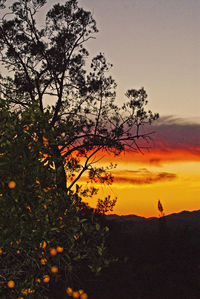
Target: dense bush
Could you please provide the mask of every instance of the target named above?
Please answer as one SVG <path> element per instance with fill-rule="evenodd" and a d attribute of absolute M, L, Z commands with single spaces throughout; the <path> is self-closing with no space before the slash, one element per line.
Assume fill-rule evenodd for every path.
<path fill-rule="evenodd" d="M 41 120 L 39 108 L 31 106 L 23 111 L 10 111 L 8 106 L 1 102 L 0 119 L 0 217 L 0 292 L 1 298 L 20 298 L 24 295 L 35 298 L 46 298 L 49 286 L 55 281 L 60 279 L 65 280 L 67 286 L 73 286 L 75 275 L 87 268 L 96 273 L 100 272 L 103 266 L 110 263 L 105 254 L 105 240 L 108 229 L 100 224 L 97 215 L 84 211 L 88 208 L 81 203 L 81 199 L 77 192 L 78 188 L 74 191 L 67 193 L 58 188 L 55 182 L 55 175 L 54 161 L 59 157 L 55 157 L 49 144 L 54 142 L 54 130 L 48 130 L 48 120 L 51 116 L 47 109 Z"/>

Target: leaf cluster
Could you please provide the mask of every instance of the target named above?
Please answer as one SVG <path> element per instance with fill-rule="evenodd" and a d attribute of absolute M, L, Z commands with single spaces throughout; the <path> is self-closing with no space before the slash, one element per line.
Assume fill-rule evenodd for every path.
<path fill-rule="evenodd" d="M 62 280 L 67 285 L 77 283 L 74 277 L 87 269 L 96 273 L 109 264 L 110 259 L 107 254 L 105 243 L 108 232 L 106 228 L 102 226 L 98 215 L 94 214 L 82 203 L 78 190 L 67 193 L 56 186 L 56 170 L 51 161 L 56 161 L 58 157 L 53 157 L 53 153 L 49 147 L 49 143 L 54 141 L 54 131 L 48 131 L 48 137 L 43 129 L 48 125 L 48 111 L 41 127 L 40 110 L 31 108 L 27 111 L 11 111 L 5 101 L 1 101 L 0 114 L 1 121 L 0 128 L 0 247 L 3 252 L 0 256 L 1 266 L 0 286 L 1 286 L 0 296 L 18 298 L 23 290 L 33 290 L 28 296 L 34 298 L 48 298 L 49 287 L 58 280 Z M 63 252 L 52 256 L 51 248 L 63 247 Z M 7 283 L 12 279 L 15 283 L 15 288 L 8 290 Z M 43 283 L 44 274 L 50 276 L 50 284 Z M 56 265 L 59 270 L 57 274 L 51 273 L 51 267 Z M 9 182 L 15 182 L 14 188 L 9 186 Z M 44 248 L 43 243 L 47 243 Z"/>

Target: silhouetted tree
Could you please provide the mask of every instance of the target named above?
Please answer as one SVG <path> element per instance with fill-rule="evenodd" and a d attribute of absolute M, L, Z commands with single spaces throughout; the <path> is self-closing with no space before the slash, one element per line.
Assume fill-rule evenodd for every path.
<path fill-rule="evenodd" d="M 162 204 L 160 200 L 158 200 L 158 207 L 159 213 L 160 211 L 159 217 L 163 217 L 165 214 L 164 215 L 164 210 Z"/>
<path fill-rule="evenodd" d="M 43 23 L 38 21 L 37 13 L 48 2 L 44 0 L 29 0 L 9 1 L 10 8 L 6 7 L 6 0 L 0 3 L 6 11 L 1 19 L 0 30 L 0 55 L 1 67 L 4 66 L 8 75 L 0 74 L 0 82 L 1 98 L 9 101 L 11 109 L 26 110 L 28 106 L 39 110 L 42 117 L 46 112 L 50 117 L 39 118 L 40 128 L 32 136 L 33 140 L 43 140 L 50 152 L 46 152 L 46 163 L 53 163 L 57 173 L 56 178 L 57 186 L 70 192 L 85 171 L 89 171 L 89 181 L 94 182 L 108 183 L 112 181 L 112 177 L 108 169 L 94 167 L 95 156 L 99 150 L 117 155 L 126 150 L 139 150 L 146 145 L 139 140 L 148 142 L 151 133 L 139 130 L 143 125 L 157 119 L 158 115 L 146 110 L 147 94 L 143 88 L 138 90 L 132 89 L 127 91 L 128 102 L 119 107 L 115 104 L 116 88 L 116 83 L 108 73 L 111 66 L 106 60 L 103 54 L 99 54 L 91 60 L 90 67 L 86 65 L 89 54 L 85 46 L 86 42 L 93 37 L 97 30 L 96 23 L 90 12 L 79 7 L 76 0 L 69 0 L 64 4 L 55 4 L 47 13 Z M 94 194 L 96 190 L 83 190 L 84 194 Z M 54 132 L 54 139 L 48 140 L 49 131 Z M 51 103 L 50 107 L 44 104 Z"/>
<path fill-rule="evenodd" d="M 98 213 L 103 214 L 104 214 L 110 211 L 113 211 L 113 209 L 115 205 L 117 200 L 116 198 L 112 200 L 111 199 L 109 195 L 107 195 L 109 196 L 104 198 L 106 199 L 98 199 L 97 205 L 97 209 L 96 207 Z"/>
<path fill-rule="evenodd" d="M 166 258 L 167 252 L 167 245 L 169 241 L 169 231 L 168 231 L 166 219 L 163 206 L 160 200 L 158 200 L 158 209 L 160 213 L 159 216 L 159 220 L 158 237 L 158 246 L 159 244 L 158 251 L 159 249 L 158 255 L 158 259 L 159 257 L 162 262 Z"/>

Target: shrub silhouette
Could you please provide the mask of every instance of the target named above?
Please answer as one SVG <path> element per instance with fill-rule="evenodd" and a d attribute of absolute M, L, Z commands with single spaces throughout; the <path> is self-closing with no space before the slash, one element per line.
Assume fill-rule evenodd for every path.
<path fill-rule="evenodd" d="M 66 285 L 74 284 L 74 277 L 87 268 L 94 273 L 99 273 L 104 266 L 109 264 L 105 246 L 105 240 L 109 229 L 102 226 L 97 215 L 88 212 L 87 218 L 81 212 L 82 208 L 78 200 L 80 196 L 74 191 L 69 194 L 56 187 L 56 171 L 52 163 L 54 156 L 48 143 L 38 137 L 38 132 L 40 132 L 41 114 L 34 106 L 25 111 L 10 111 L 5 103 L 1 101 L 0 116 L 1 120 L 0 127 L 0 201 L 0 245 L 1 251 L 0 260 L 1 264 L 0 289 L 0 298 L 16 298 L 26 292 L 28 297 L 39 298 L 48 298 L 48 287 L 61 278 Z M 50 143 L 54 138 L 54 131 L 49 131 L 46 139 Z M 7 286 L 9 281 L 14 281 L 13 288 Z M 49 114 L 44 115 L 48 121 Z"/>

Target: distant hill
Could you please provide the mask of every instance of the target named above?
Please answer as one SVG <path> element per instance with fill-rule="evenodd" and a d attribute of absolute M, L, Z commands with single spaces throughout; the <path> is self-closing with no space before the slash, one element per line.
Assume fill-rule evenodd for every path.
<path fill-rule="evenodd" d="M 150 217 L 148 218 L 139 216 L 132 214 L 128 215 L 124 215 L 110 214 L 111 215 L 107 215 L 106 217 L 111 220 L 124 220 L 141 221 L 145 220 L 147 221 L 151 220 L 160 219 L 159 217 Z M 185 210 L 178 213 L 169 214 L 169 215 L 163 217 L 167 218 L 165 219 L 175 217 L 181 218 L 185 218 L 184 219 L 187 217 L 193 218 L 200 217 L 200 210 L 190 211 L 185 211 Z"/>
<path fill-rule="evenodd" d="M 101 278 L 101 284 L 98 280 L 95 285 L 94 278 L 87 282 L 87 288 L 91 282 L 93 292 L 90 297 L 97 299 L 162 299 L 196 299 L 200 298 L 200 210 L 191 212 L 187 211 L 178 212 L 161 218 L 154 217 L 150 218 L 141 217 L 134 215 L 121 216 L 117 215 L 110 215 L 105 217 L 106 223 L 110 229 L 109 237 L 107 240 L 107 246 L 112 256 L 118 259 L 112 266 L 106 270 Z"/>
<path fill-rule="evenodd" d="M 144 217 L 133 215 L 122 215 L 120 216 L 116 214 L 109 214 L 111 215 L 107 215 L 106 218 L 109 220 L 124 221 L 141 221 L 149 219 Z"/>
<path fill-rule="evenodd" d="M 182 229 L 180 230 L 189 229 L 193 229 L 195 228 L 200 231 L 200 210 L 190 212 L 188 211 L 183 211 L 179 213 L 175 213 L 165 216 L 162 218 L 153 217 L 149 218 L 142 217 L 135 215 L 128 215 L 120 216 L 115 214 L 107 215 L 106 219 L 111 226 L 113 225 L 118 227 L 121 232 L 133 232 L 150 231 L 154 231 L 159 229 L 161 222 L 166 228 L 173 229 Z"/>
<path fill-rule="evenodd" d="M 162 217 L 166 219 L 166 221 L 173 221 L 173 220 L 194 222 L 195 223 L 199 222 L 200 224 L 200 210 L 192 211 L 185 211 L 185 210 L 178 213 L 169 214 L 169 215 Z M 111 214 L 106 216 L 106 219 L 110 221 L 124 221 L 143 222 L 153 222 L 158 221 L 161 219 L 158 217 L 150 217 L 148 218 L 130 214 L 131 215 L 123 215 Z"/>

